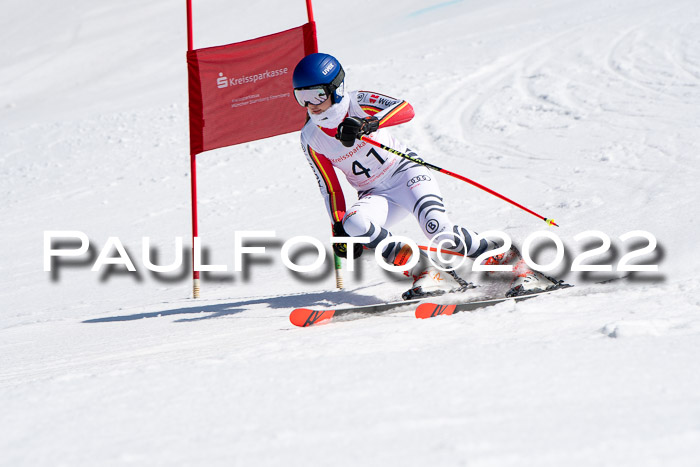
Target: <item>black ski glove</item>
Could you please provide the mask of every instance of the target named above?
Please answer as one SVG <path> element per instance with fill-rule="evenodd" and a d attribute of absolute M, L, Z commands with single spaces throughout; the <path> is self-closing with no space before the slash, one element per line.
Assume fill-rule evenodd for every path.
<path fill-rule="evenodd" d="M 332 246 L 335 254 L 339 257 L 343 258 L 347 258 L 347 243 L 334 243 Z M 349 236 L 345 231 L 343 227 L 342 222 L 335 222 L 332 229 L 335 237 L 347 237 Z M 358 258 L 360 257 L 364 249 L 361 244 L 353 244 L 353 257 Z"/>
<path fill-rule="evenodd" d="M 336 139 L 340 140 L 344 146 L 349 147 L 354 146 L 356 140 L 359 136 L 366 135 L 378 130 L 379 126 L 379 120 L 373 116 L 364 118 L 356 117 L 346 117 L 337 128 Z"/>

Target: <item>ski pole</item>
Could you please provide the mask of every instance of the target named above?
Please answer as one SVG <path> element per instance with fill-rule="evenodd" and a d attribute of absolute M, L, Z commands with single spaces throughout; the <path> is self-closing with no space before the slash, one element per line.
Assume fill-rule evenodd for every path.
<path fill-rule="evenodd" d="M 398 156 L 419 164 L 431 169 L 453 177 L 468 183 L 487 192 L 543 220 L 549 225 L 558 226 L 553 219 L 545 217 L 504 196 L 497 192 L 474 181 L 468 178 L 411 156 L 373 140 L 365 136 L 361 136 L 358 138 L 371 145 L 378 147 Z"/>

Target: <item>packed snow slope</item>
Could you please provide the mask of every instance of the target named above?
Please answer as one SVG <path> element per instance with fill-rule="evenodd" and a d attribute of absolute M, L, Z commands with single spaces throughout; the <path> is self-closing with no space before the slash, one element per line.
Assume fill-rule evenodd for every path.
<path fill-rule="evenodd" d="M 297 133 L 214 151 L 198 156 L 200 230 L 208 264 L 225 264 L 229 271 L 205 276 L 201 300 L 192 300 L 188 264 L 172 274 L 153 274 L 142 265 L 142 237 L 149 237 L 160 265 L 175 260 L 175 237 L 183 237 L 187 261 L 190 230 L 185 1 L 122 2 L 9 0 L 0 19 L 0 215 L 3 219 L 0 300 L 0 465 L 266 465 L 697 466 L 700 459 L 700 350 L 698 213 L 700 161 L 700 10 L 696 0 L 400 1 L 315 2 L 320 49 L 338 57 L 346 69 L 348 86 L 403 97 L 416 108 L 416 119 L 394 130 L 426 160 L 478 181 L 555 220 L 558 229 L 462 182 L 437 174 L 452 219 L 477 231 L 506 231 L 518 245 L 540 229 L 556 233 L 565 246 L 566 258 L 553 273 L 577 287 L 525 302 L 423 321 L 413 319 L 411 311 L 302 329 L 289 324 L 288 313 L 296 307 L 331 307 L 396 299 L 410 284 L 401 276 L 384 273 L 366 254 L 355 273 L 345 272 L 346 290 L 337 292 L 330 262 L 316 273 L 292 274 L 279 260 L 282 242 L 306 234 L 326 242 L 330 230 L 315 179 L 299 150 Z M 254 38 L 306 22 L 302 0 L 194 1 L 195 48 Z M 90 251 L 43 271 L 44 231 L 81 231 L 90 238 Z M 257 241 L 268 253 L 254 256 L 242 272 L 232 271 L 236 231 L 275 231 L 275 238 Z M 658 272 L 625 273 L 615 270 L 622 255 L 649 244 L 643 237 L 621 241 L 621 234 L 648 231 L 659 243 L 631 263 L 659 265 Z M 576 237 L 593 229 L 611 238 L 612 247 L 583 263 L 611 264 L 613 272 L 570 272 L 575 256 L 602 245 L 595 236 Z M 136 273 L 119 266 L 90 270 L 110 237 L 118 237 L 136 266 Z M 421 239 L 417 226 L 408 219 L 393 232 Z M 540 242 L 539 262 L 555 256 L 551 243 Z M 302 251 L 299 263 L 314 259 Z"/>

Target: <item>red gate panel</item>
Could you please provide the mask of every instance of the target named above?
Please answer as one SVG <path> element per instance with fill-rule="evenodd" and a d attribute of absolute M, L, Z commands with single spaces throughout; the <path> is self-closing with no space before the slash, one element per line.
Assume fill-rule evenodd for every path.
<path fill-rule="evenodd" d="M 189 79 L 190 132 L 191 154 L 300 130 L 304 123 L 306 112 L 295 101 L 292 88 L 292 73 L 297 63 L 305 56 L 316 51 L 315 23 L 308 23 L 303 26 L 267 36 L 233 44 L 188 51 L 187 56 Z"/>

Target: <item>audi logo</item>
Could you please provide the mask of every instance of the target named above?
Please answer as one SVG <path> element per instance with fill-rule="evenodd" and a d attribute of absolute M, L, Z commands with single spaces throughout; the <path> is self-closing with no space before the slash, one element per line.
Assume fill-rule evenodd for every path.
<path fill-rule="evenodd" d="M 417 183 L 421 182 L 422 181 L 427 181 L 431 180 L 431 177 L 427 175 L 421 175 L 414 177 L 407 182 L 407 187 L 410 187 Z"/>

